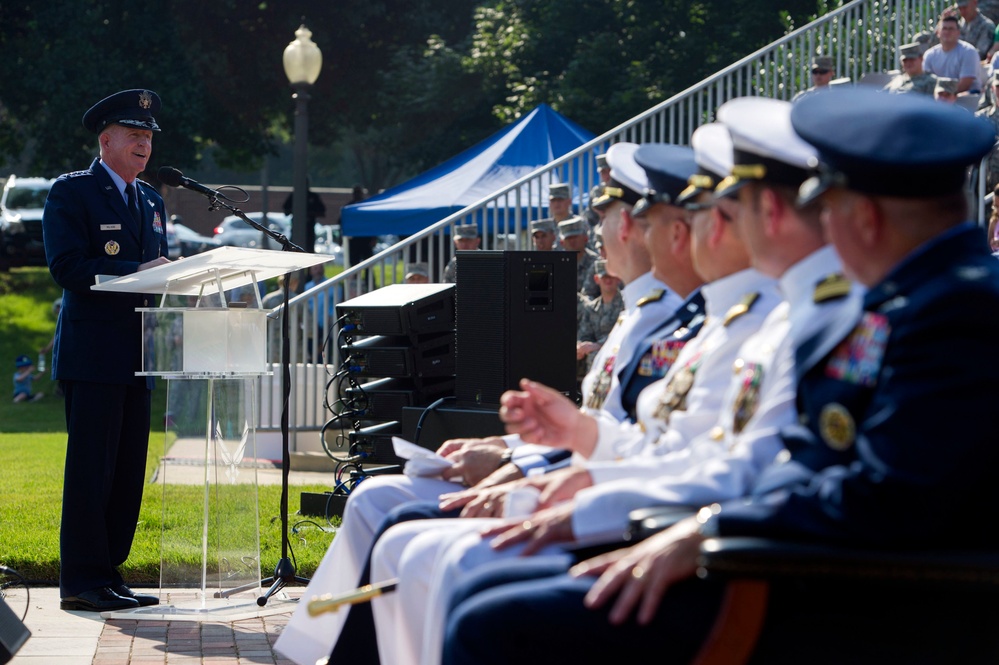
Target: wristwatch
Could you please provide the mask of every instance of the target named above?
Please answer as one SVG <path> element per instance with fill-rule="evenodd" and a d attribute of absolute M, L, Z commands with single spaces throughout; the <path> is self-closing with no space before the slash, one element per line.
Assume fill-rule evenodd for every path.
<path fill-rule="evenodd" d="M 717 503 L 710 506 L 706 506 L 700 509 L 696 515 L 696 519 L 699 524 L 698 532 L 705 538 L 714 538 L 719 537 L 719 520 L 715 517 L 720 511 L 720 507 Z"/>
<path fill-rule="evenodd" d="M 498 468 L 500 468 L 511 462 L 514 453 L 513 449 L 509 448 L 503 452 L 501 456 Z"/>

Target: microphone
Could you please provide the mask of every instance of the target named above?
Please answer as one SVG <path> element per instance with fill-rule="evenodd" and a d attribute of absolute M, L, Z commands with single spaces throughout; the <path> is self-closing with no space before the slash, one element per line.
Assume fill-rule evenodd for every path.
<path fill-rule="evenodd" d="M 216 190 L 207 187 L 194 180 L 184 177 L 181 171 L 172 167 L 164 166 L 158 170 L 158 178 L 165 184 L 172 187 L 183 187 L 210 197 L 216 197 L 220 196 L 225 197 Z"/>

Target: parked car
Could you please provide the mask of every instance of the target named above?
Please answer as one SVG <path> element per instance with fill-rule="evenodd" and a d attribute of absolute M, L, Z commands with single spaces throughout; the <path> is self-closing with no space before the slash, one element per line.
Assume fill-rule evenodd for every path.
<path fill-rule="evenodd" d="M 191 256 L 219 247 L 218 241 L 213 237 L 206 236 L 202 235 L 182 224 L 176 223 L 172 224 L 178 247 L 178 256 Z"/>
<path fill-rule="evenodd" d="M 333 257 L 331 263 L 335 265 L 344 266 L 344 254 L 342 246 L 338 241 L 338 227 L 323 225 L 317 223 L 315 227 L 316 237 L 314 252 L 318 254 L 327 254 Z"/>
<path fill-rule="evenodd" d="M 215 240 L 222 246 L 234 246 L 265 249 L 280 250 L 280 244 L 259 230 L 252 227 L 238 216 L 232 215 L 224 218 L 221 224 L 215 228 Z M 291 230 L 291 216 L 280 213 L 267 213 L 267 227 L 290 238 Z M 263 212 L 253 212 L 246 215 L 253 221 L 260 222 L 265 217 Z"/>
<path fill-rule="evenodd" d="M 18 177 L 12 174 L 7 178 L 0 196 L 0 270 L 5 270 L 12 266 L 39 265 L 46 265 L 42 231 L 42 214 L 46 198 L 53 180 L 39 177 Z"/>

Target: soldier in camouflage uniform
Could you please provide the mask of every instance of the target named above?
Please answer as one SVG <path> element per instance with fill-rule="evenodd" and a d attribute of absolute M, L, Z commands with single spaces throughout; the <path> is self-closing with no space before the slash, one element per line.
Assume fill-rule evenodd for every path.
<path fill-rule="evenodd" d="M 962 40 L 974 46 L 978 52 L 981 59 L 986 58 L 993 44 L 996 24 L 980 12 L 978 5 L 978 0 L 957 0 L 957 7 L 960 17 L 959 26 Z"/>
<path fill-rule="evenodd" d="M 556 234 L 557 228 L 555 222 L 550 218 L 546 218 L 532 221 L 529 226 L 533 245 L 535 250 L 542 251 L 547 251 L 557 249 L 556 240 Z"/>
<path fill-rule="evenodd" d="M 618 277 L 606 273 L 606 260 L 600 259 L 594 262 L 595 279 L 600 287 L 600 296 L 589 300 L 580 293 L 581 306 L 578 311 L 577 350 L 577 379 L 581 380 L 589 370 L 595 352 L 600 349 L 624 308 L 624 302 L 620 290 L 621 285 Z"/>
<path fill-rule="evenodd" d="M 933 96 L 937 80 L 935 75 L 923 70 L 922 46 L 918 43 L 914 42 L 902 45 L 899 49 L 901 65 L 903 72 L 887 84 L 884 89 L 888 92 L 896 94 L 914 92 Z"/>
<path fill-rule="evenodd" d="M 453 242 L 455 250 L 476 250 L 480 249 L 481 240 L 479 236 L 478 226 L 471 224 L 454 227 Z M 456 256 L 452 256 L 445 268 L 441 280 L 444 283 L 455 283 L 456 279 Z"/>
<path fill-rule="evenodd" d="M 577 290 L 590 297 L 596 297 L 600 293 L 599 288 L 593 278 L 593 262 L 601 257 L 587 246 L 589 239 L 587 222 L 578 216 L 558 223 L 560 242 L 566 251 L 574 251 L 577 256 Z"/>
<path fill-rule="evenodd" d="M 987 171 L 985 175 L 987 191 L 993 191 L 997 184 L 999 184 L 999 150 L 995 146 L 988 157 L 988 162 Z M 976 115 L 984 118 L 990 121 L 993 125 L 997 138 L 999 138 L 999 108 L 994 100 L 993 104 L 977 112 Z M 999 99 L 999 73 L 994 73 L 990 79 L 990 84 L 992 88 L 992 96 L 993 100 Z"/>

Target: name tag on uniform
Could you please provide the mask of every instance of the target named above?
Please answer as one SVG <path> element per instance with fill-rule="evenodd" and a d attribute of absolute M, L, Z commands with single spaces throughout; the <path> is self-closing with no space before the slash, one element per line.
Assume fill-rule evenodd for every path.
<path fill-rule="evenodd" d="M 100 224 L 100 231 L 114 231 L 121 230 L 121 224 Z"/>

